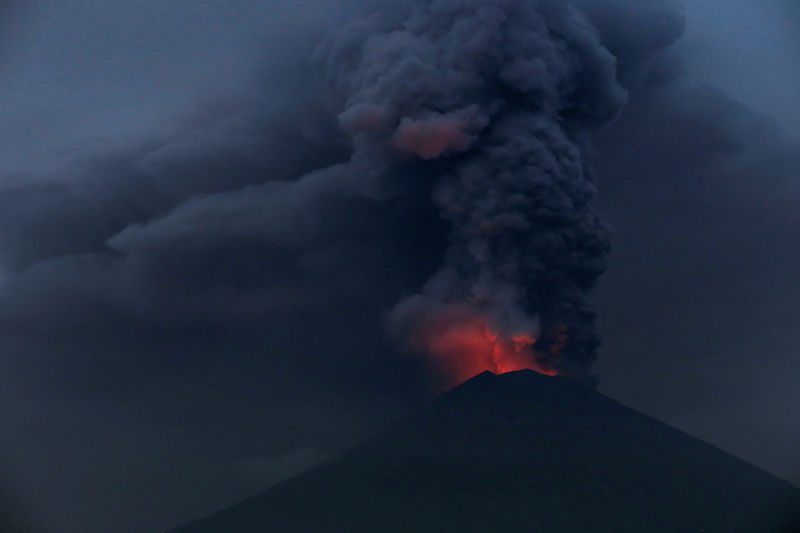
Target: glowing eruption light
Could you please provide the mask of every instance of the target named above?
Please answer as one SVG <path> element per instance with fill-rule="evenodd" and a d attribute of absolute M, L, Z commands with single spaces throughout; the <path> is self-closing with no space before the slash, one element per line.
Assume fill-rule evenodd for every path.
<path fill-rule="evenodd" d="M 556 371 L 546 367 L 537 360 L 533 346 L 537 339 L 529 333 L 501 334 L 483 317 L 458 313 L 450 316 L 440 317 L 420 329 L 411 341 L 415 349 L 427 354 L 432 365 L 443 381 L 442 386 L 455 385 L 485 370 L 500 373 L 524 369 L 531 369 L 547 375 L 557 375 Z"/>

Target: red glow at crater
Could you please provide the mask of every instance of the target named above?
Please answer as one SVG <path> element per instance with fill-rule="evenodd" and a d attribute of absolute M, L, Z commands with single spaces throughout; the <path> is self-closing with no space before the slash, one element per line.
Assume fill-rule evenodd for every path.
<path fill-rule="evenodd" d="M 493 330 L 487 320 L 479 316 L 467 316 L 461 314 L 457 316 L 440 317 L 427 324 L 414 340 L 415 347 L 429 355 L 433 364 L 446 381 L 445 386 L 454 385 L 486 370 L 496 373 L 501 373 L 524 369 L 531 369 L 547 375 L 557 375 L 555 370 L 545 368 L 537 362 L 532 347 L 536 339 L 528 334 L 518 334 L 510 336 L 503 336 Z"/>

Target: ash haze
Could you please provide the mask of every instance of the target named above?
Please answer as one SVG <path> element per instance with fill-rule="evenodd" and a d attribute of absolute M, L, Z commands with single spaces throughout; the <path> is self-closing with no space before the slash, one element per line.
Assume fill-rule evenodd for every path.
<path fill-rule="evenodd" d="M 353 39 L 361 38 L 369 2 L 219 0 L 114 2 L 34 0 L 3 5 L 0 11 L 0 402 L 0 517 L 24 532 L 156 532 L 224 507 L 322 461 L 431 396 L 430 360 L 397 343 L 405 331 L 398 303 L 440 296 L 431 280 L 471 245 L 452 231 L 457 215 L 442 216 L 429 186 L 449 160 L 468 155 L 487 127 L 465 112 L 462 92 L 437 102 L 448 140 L 439 146 L 420 143 L 432 126 L 430 116 L 407 113 L 394 141 L 407 155 L 402 181 L 384 179 L 380 144 L 358 137 L 340 112 L 377 101 L 359 92 L 344 59 L 323 54 L 326 27 L 348 28 Z M 800 337 L 796 304 L 800 297 L 798 229 L 800 222 L 800 40 L 800 14 L 793 0 L 646 0 L 573 0 L 618 66 L 611 80 L 602 53 L 580 118 L 598 101 L 606 111 L 568 128 L 597 190 L 591 206 L 613 231 L 605 272 L 593 263 L 585 296 L 598 318 L 588 322 L 604 344 L 579 362 L 599 379 L 598 390 L 800 485 Z M 539 335 L 532 307 L 520 304 L 512 321 Z M 407 15 L 390 10 L 383 24 L 389 28 Z M 465 88 L 485 96 L 480 85 Z"/>

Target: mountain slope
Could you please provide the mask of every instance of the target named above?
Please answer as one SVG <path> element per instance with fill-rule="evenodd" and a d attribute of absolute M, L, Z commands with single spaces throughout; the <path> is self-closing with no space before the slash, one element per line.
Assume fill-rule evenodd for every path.
<path fill-rule="evenodd" d="M 747 463 L 570 380 L 525 370 L 499 375 L 486 372 L 439 396 L 428 410 L 397 423 L 357 445 L 335 461 L 290 480 L 229 509 L 171 531 L 175 533 L 313 532 L 595 532 L 800 532 L 800 489 Z"/>

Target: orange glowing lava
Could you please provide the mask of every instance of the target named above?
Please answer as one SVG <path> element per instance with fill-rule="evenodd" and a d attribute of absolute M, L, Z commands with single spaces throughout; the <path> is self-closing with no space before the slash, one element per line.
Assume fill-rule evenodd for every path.
<path fill-rule="evenodd" d="M 442 374 L 447 386 L 459 383 L 486 370 L 498 373 L 524 369 L 531 369 L 547 375 L 556 375 L 557 371 L 543 367 L 537 361 L 532 348 L 536 339 L 528 334 L 518 334 L 506 337 L 493 330 L 487 320 L 478 316 L 465 316 L 460 314 L 455 316 L 441 317 L 427 324 L 414 340 L 415 347 L 429 355 L 436 369 Z"/>

